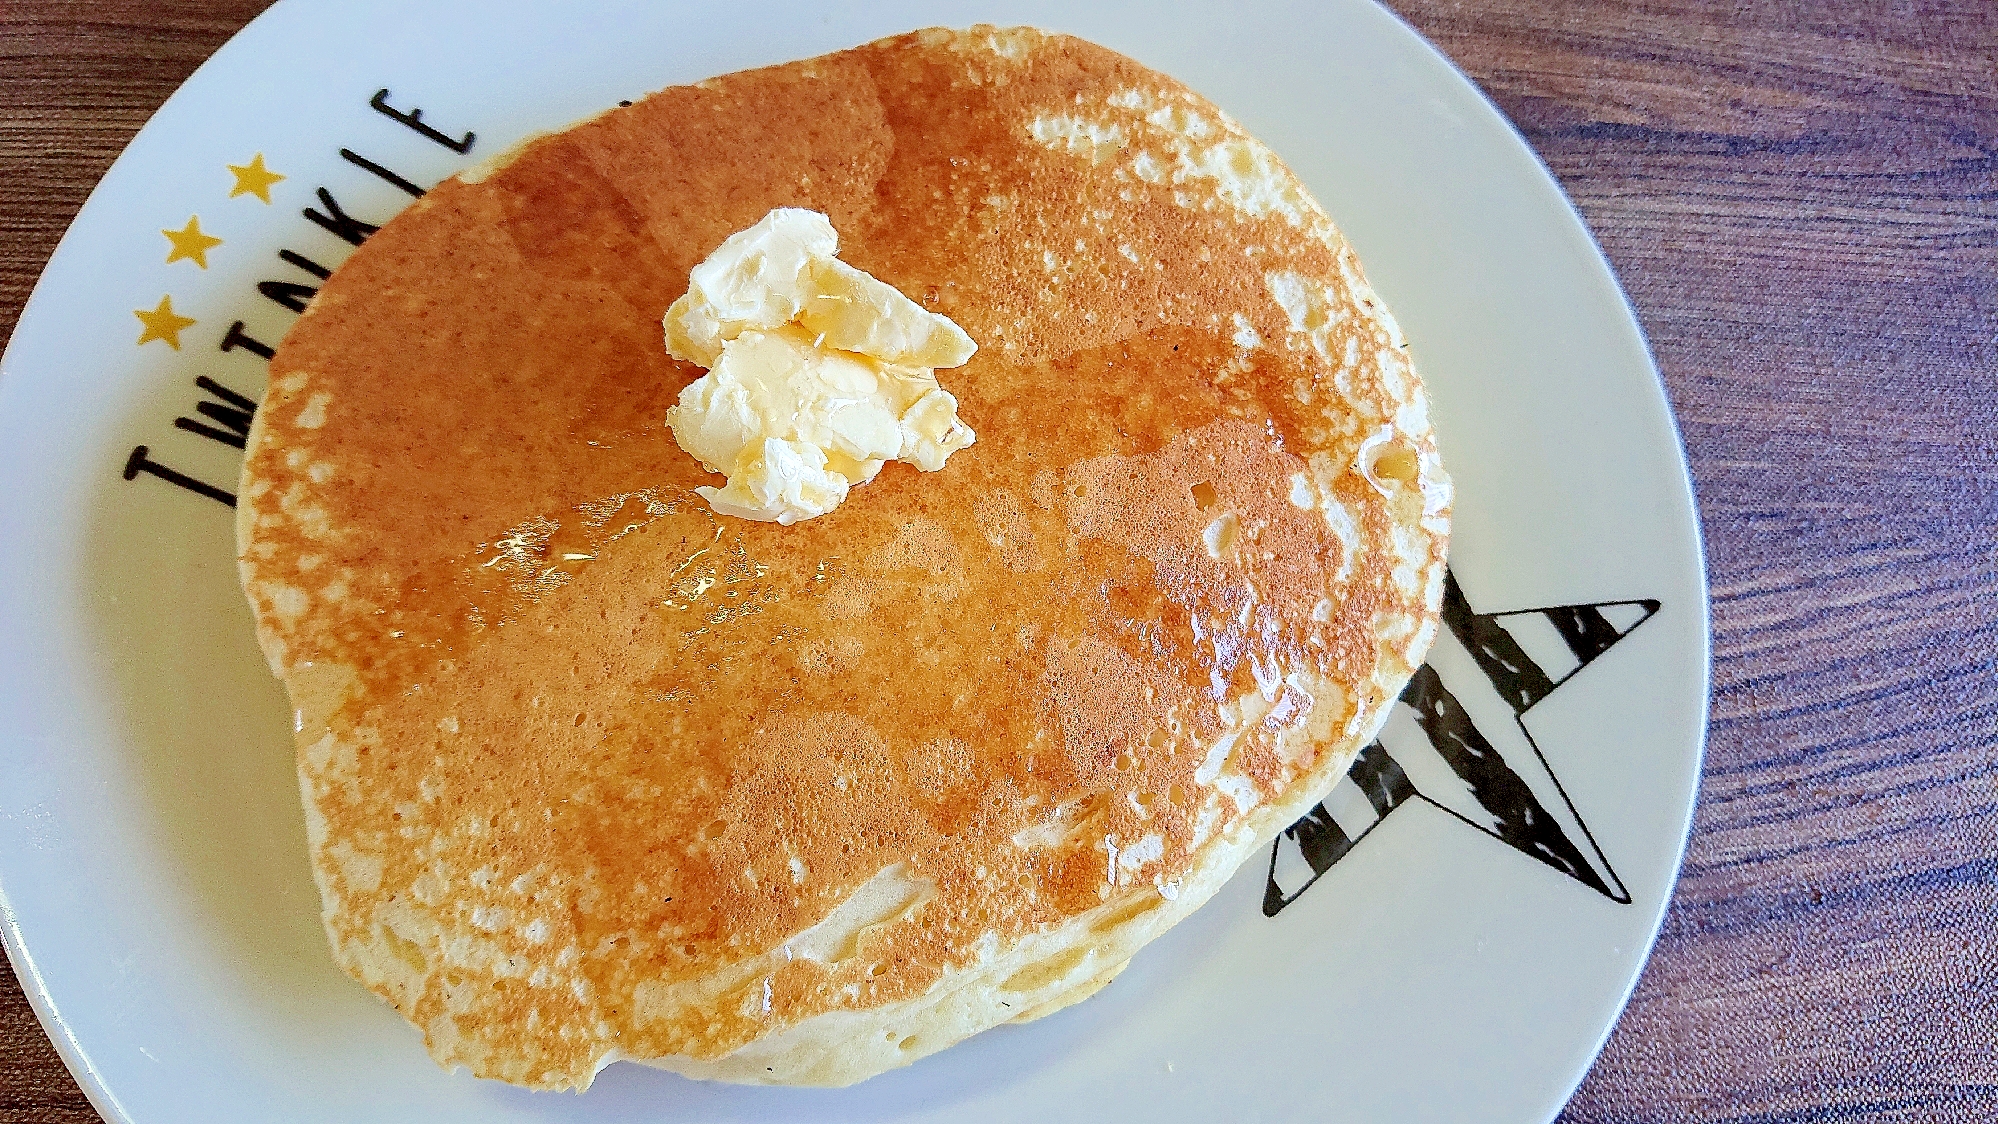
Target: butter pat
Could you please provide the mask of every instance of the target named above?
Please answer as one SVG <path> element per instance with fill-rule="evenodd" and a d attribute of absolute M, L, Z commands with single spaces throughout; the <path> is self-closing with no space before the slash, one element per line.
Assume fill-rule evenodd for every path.
<path fill-rule="evenodd" d="M 951 453 L 973 444 L 976 434 L 957 417 L 957 400 L 939 385 L 934 369 L 961 366 L 977 349 L 966 333 L 948 318 L 926 311 L 893 287 L 837 259 L 837 234 L 823 213 L 782 207 L 729 239 L 690 273 L 689 292 L 670 307 L 663 324 L 667 349 L 675 358 L 710 368 L 708 373 L 685 388 L 666 419 L 682 449 L 729 478 L 725 486 L 696 488 L 717 512 L 787 525 L 826 513 L 845 499 L 850 488 L 872 480 L 887 460 L 903 460 L 926 472 L 939 470 Z"/>

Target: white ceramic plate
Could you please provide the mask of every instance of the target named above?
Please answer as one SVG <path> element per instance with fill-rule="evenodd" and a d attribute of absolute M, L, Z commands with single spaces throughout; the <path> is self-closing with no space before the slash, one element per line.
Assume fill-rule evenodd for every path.
<path fill-rule="evenodd" d="M 107 175 L 51 260 L 0 367 L 0 933 L 31 1000 L 92 1100 L 111 1121 L 1083 1120 L 1543 1121 L 1555 1115 L 1600 1046 L 1640 968 L 1671 889 L 1698 777 L 1706 698 L 1706 601 L 1694 510 L 1675 428 L 1641 335 L 1604 261 L 1550 176 L 1472 85 L 1390 14 L 1366 4 L 1055 3 L 428 5 L 284 1 L 241 33 L 169 100 Z M 521 138 L 667 84 L 820 53 L 922 25 L 1036 23 L 1087 36 L 1186 80 L 1237 117 L 1290 161 L 1349 235 L 1413 343 L 1459 493 L 1453 564 L 1466 603 L 1435 657 L 1426 728 L 1403 706 L 1359 784 L 1344 784 L 1322 814 L 1149 950 L 1101 997 L 1027 1027 L 1005 1028 L 848 1091 L 737 1089 L 618 1064 L 586 1096 L 534 1094 L 434 1069 L 408 1026 L 331 966 L 317 922 L 282 695 L 263 668 L 234 575 L 230 511 L 160 472 L 232 491 L 240 458 L 220 437 L 241 420 L 197 378 L 254 399 L 264 367 L 248 345 L 220 350 L 229 328 L 274 343 L 294 317 L 257 283 L 313 281 L 279 251 L 332 267 L 348 245 L 301 214 L 324 186 L 348 215 L 378 224 L 408 199 L 390 175 L 426 185 Z M 191 215 L 220 243 L 195 260 L 164 260 Z M 256 155 L 282 176 L 262 202 L 227 169 Z M 474 144 L 466 156 L 369 105 L 382 88 L 385 106 Z M 191 326 L 134 346 L 164 295 Z M 1472 652 L 1508 654 L 1524 669 L 1495 675 Z M 1452 757 L 1440 720 L 1473 740 Z"/>

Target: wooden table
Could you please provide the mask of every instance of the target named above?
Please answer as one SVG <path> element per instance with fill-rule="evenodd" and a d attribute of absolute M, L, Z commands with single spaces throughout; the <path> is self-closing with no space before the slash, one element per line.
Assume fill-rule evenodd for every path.
<path fill-rule="evenodd" d="M 1714 612 L 1714 699 L 1705 781 L 1684 874 L 1656 951 L 1627 1014 L 1562 1119 L 1582 1123 L 1998 1120 L 1998 137 L 1998 5 L 1982 0 L 1810 4 L 1795 0 L 1644 0 L 1612 2 L 1397 0 L 1403 14 L 1467 70 L 1516 122 L 1578 203 L 1628 289 L 1658 356 L 1690 453 L 1709 548 Z M 77 3 L 11 0 L 0 13 L 0 329 L 5 336 L 64 227 L 126 140 L 189 72 L 263 5 L 255 0 Z M 0 1122 L 96 1120 L 4 968 L 0 967 Z"/>

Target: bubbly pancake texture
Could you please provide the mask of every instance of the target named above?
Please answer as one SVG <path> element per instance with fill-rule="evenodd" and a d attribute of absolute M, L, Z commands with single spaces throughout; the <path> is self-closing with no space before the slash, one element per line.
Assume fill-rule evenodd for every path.
<path fill-rule="evenodd" d="M 315 872 L 336 961 L 419 1027 L 438 1062 L 532 1087 L 577 1088 L 620 1057 L 730 1081 L 842 1085 L 1090 994 L 1326 792 L 1377 728 L 1435 632 L 1451 494 L 1401 336 L 1332 223 L 1270 151 L 1182 84 L 1090 43 L 1025 29 L 919 32 L 836 54 L 666 90 L 515 150 L 500 164 L 440 185 L 375 234 L 328 281 L 278 349 L 248 448 L 239 511 L 240 562 L 263 648 L 298 708 L 298 760 Z M 950 384 L 979 440 L 931 475 L 894 462 L 835 512 L 788 527 L 715 516 L 691 489 L 720 481 L 677 447 L 663 417 L 699 369 L 669 359 L 658 326 L 697 261 L 776 206 L 829 214 L 849 261 L 965 327 L 979 348 Z"/>

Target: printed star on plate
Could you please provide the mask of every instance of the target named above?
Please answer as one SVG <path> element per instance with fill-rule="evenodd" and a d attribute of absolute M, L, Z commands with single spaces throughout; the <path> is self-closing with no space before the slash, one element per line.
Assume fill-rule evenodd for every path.
<path fill-rule="evenodd" d="M 206 254 L 208 250 L 223 244 L 223 240 L 209 235 L 201 230 L 198 216 L 191 216 L 185 227 L 179 231 L 162 229 L 161 233 L 168 239 L 172 247 L 165 261 L 169 264 L 181 260 L 192 260 L 202 269 L 207 269 Z"/>
<path fill-rule="evenodd" d="M 134 310 L 134 315 L 141 320 L 144 330 L 136 343 L 141 345 L 154 340 L 164 341 L 175 350 L 180 350 L 179 337 L 180 332 L 196 324 L 196 320 L 177 315 L 172 306 L 170 295 L 165 295 L 153 311 Z"/>
<path fill-rule="evenodd" d="M 1525 721 L 1535 706 L 1660 610 L 1654 598 L 1571 604 L 1495 613 L 1477 613 L 1452 574 L 1446 572 L 1441 612 L 1443 627 L 1429 655 L 1392 707 L 1389 721 L 1326 800 L 1281 835 L 1272 850 L 1263 910 L 1273 917 L 1347 854 L 1385 817 L 1406 803 L 1426 803 L 1622 905 L 1632 900 Z"/>
<path fill-rule="evenodd" d="M 230 192 L 230 199 L 245 194 L 253 194 L 266 204 L 271 202 L 269 187 L 287 177 L 266 168 L 262 154 L 258 153 L 245 165 L 228 165 L 228 169 L 235 176 L 235 184 Z"/>

